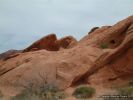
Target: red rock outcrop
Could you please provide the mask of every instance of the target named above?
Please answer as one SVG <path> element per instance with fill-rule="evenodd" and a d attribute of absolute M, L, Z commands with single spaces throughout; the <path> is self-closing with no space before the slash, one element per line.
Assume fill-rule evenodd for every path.
<path fill-rule="evenodd" d="M 67 36 L 65 37 L 60 39 L 55 42 L 62 48 L 70 48 L 76 45 L 78 42 L 76 39 L 71 36 Z"/>
<path fill-rule="evenodd" d="M 27 48 L 23 50 L 25 51 L 22 52 L 34 51 L 44 49 L 51 51 L 58 51 L 59 50 L 59 46 L 54 42 L 58 39 L 57 38 L 55 34 L 52 34 L 48 35 L 44 37 L 37 41 Z"/>
<path fill-rule="evenodd" d="M 118 80 L 127 81 L 122 79 L 125 77 L 130 77 L 132 80 L 133 72 L 132 74 L 133 69 L 132 64 L 133 66 L 133 16 L 131 16 L 126 19 L 121 21 L 113 26 L 105 26 L 95 30 L 89 35 L 86 36 L 78 42 L 74 38 L 70 37 L 66 37 L 59 40 L 57 40 L 55 35 L 53 34 L 45 37 L 36 42 L 32 45 L 24 50 L 24 53 L 21 54 L 0 64 L 0 80 L 1 82 L 0 87 L 4 88 L 8 84 L 12 88 L 16 83 L 21 85 L 25 84 L 32 79 L 37 80 L 34 82 L 41 82 L 40 75 L 47 79 L 47 84 L 55 84 L 62 89 L 65 89 L 79 82 L 85 81 L 91 84 L 99 83 L 100 84 L 106 84 L 105 86 L 113 82 L 117 82 Z M 70 48 L 66 49 L 59 50 L 61 48 Z M 57 52 L 50 52 L 52 51 L 59 51 Z M 38 51 L 32 51 L 33 49 Z"/>
<path fill-rule="evenodd" d="M 64 48 L 65 49 L 70 48 L 77 44 L 77 40 L 71 36 L 68 36 L 61 39 L 57 40 L 57 38 L 55 34 L 52 34 L 48 35 L 44 37 L 37 41 L 27 48 L 22 51 L 24 52 L 35 51 L 44 49 L 50 51 L 58 51 L 61 49 L 59 48 Z"/>
<path fill-rule="evenodd" d="M 133 62 L 133 56 L 132 58 L 133 50 L 132 52 L 133 44 L 133 16 L 130 17 L 120 22 L 106 30 L 105 32 L 99 34 L 104 35 L 102 36 L 98 35 L 101 36 L 95 41 L 92 40 L 89 38 L 88 42 L 92 42 L 93 41 L 92 46 L 100 45 L 101 43 L 105 43 L 108 45 L 108 49 L 105 49 L 103 54 L 98 58 L 92 68 L 93 69 L 88 70 L 88 72 L 82 77 L 87 77 L 89 78 L 88 80 L 90 84 L 90 81 L 95 79 L 96 83 L 99 81 L 99 78 L 96 79 L 95 77 L 99 77 L 100 75 L 104 73 L 104 77 L 101 78 L 103 79 L 101 83 L 106 83 L 104 82 L 110 83 L 110 80 L 116 80 L 121 79 L 125 77 L 126 77 L 126 79 L 132 78 L 133 72 L 132 74 L 133 68 L 132 66 Z M 96 74 L 94 73 L 98 71 L 99 74 Z M 90 79 L 89 75 L 90 76 L 93 77 Z M 92 36 L 95 38 L 96 35 Z M 112 40 L 114 41 L 112 45 Z M 111 70 L 111 74 L 110 72 Z M 105 72 L 106 71 L 108 72 Z"/>

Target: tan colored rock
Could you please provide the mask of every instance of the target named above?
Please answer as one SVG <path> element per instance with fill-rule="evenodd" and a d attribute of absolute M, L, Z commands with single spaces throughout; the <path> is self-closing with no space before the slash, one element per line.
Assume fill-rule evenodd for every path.
<path fill-rule="evenodd" d="M 114 48 L 120 45 L 124 38 L 125 38 L 126 34 L 127 33 L 130 31 L 127 31 L 130 26 L 130 29 L 132 25 L 131 25 L 133 22 L 133 16 L 132 16 L 128 17 L 128 18 L 121 21 L 111 27 L 107 28 L 106 27 L 104 31 L 104 27 L 102 32 L 94 33 L 96 32 L 95 30 L 93 34 L 92 32 L 91 34 L 86 36 L 82 39 L 80 41 L 81 44 L 84 45 L 88 45 L 96 47 L 100 47 L 100 45 L 104 44 L 108 45 L 109 48 Z M 102 31 L 102 28 L 101 29 Z M 113 41 L 115 42 L 112 42 Z"/>
<path fill-rule="evenodd" d="M 132 23 L 128 23 L 128 28 L 122 33 L 120 34 L 125 34 L 124 38 L 123 39 L 119 45 L 115 48 L 114 49 L 110 49 L 104 50 L 106 52 L 99 58 L 98 58 L 93 67 L 90 71 L 89 69 L 88 71 L 84 76 L 84 77 L 88 77 L 88 82 L 93 84 L 95 80 L 95 83 L 104 84 L 110 84 L 110 86 L 112 82 L 116 84 L 117 82 L 117 85 L 121 84 L 123 80 L 132 80 L 133 73 L 133 66 L 132 68 L 133 60 L 133 27 L 133 21 L 130 19 L 133 17 L 129 17 L 129 18 L 121 22 L 121 25 L 128 22 L 130 20 Z M 109 34 L 110 36 L 114 34 L 115 34 L 114 31 L 111 35 L 111 33 Z M 122 38 L 121 37 L 117 37 L 118 40 Z M 115 36 L 111 38 L 115 38 L 116 35 L 113 35 Z M 117 31 L 116 32 L 116 34 L 118 34 Z M 127 27 L 125 26 L 124 26 L 122 27 Z M 97 72 L 97 74 L 94 73 Z M 100 79 L 102 80 L 99 80 Z"/>
<path fill-rule="evenodd" d="M 6 60 L 10 58 L 10 57 L 14 57 L 12 56 L 18 54 L 22 52 L 22 50 L 8 50 L 8 51 L 1 54 L 0 55 L 0 60 Z"/>
<path fill-rule="evenodd" d="M 108 85 L 109 84 L 113 82 L 118 82 L 117 79 L 121 81 L 124 76 L 132 76 L 133 66 L 132 68 L 133 62 L 133 26 L 133 16 L 130 17 L 118 23 L 111 27 L 103 27 L 96 30 L 89 35 L 82 39 L 77 43 L 77 41 L 71 37 L 66 37 L 62 39 L 58 40 L 56 38 L 54 34 L 46 37 L 36 42 L 31 46 L 29 48 L 25 49 L 25 52 L 19 55 L 0 64 L 0 80 L 2 83 L 1 82 L 0 87 L 4 88 L 8 86 L 8 88 L 19 88 L 13 86 L 17 84 L 24 85 L 28 85 L 27 82 L 31 82 L 39 84 L 42 80 L 42 76 L 48 84 L 54 84 L 58 86 L 59 88 L 64 89 L 76 84 L 79 82 L 83 82 L 83 80 L 91 84 L 99 83 Z M 53 45 L 57 45 L 58 49 L 61 47 L 64 48 L 68 48 L 70 49 L 56 50 L 58 51 L 56 52 L 50 52 L 56 49 L 52 47 L 54 46 Z M 106 43 L 108 46 L 108 48 L 102 48 L 100 47 L 102 43 Z M 73 45 L 71 49 L 71 43 L 74 43 L 74 47 Z M 38 51 L 33 51 L 32 52 L 33 48 L 34 50 L 39 49 Z M 32 51 L 30 52 L 26 52 L 27 51 Z M 35 81 L 30 81 L 32 80 L 36 80 Z"/>
<path fill-rule="evenodd" d="M 39 74 L 42 73 L 43 75 L 47 75 L 48 79 L 48 83 L 53 83 L 58 84 L 59 87 L 64 89 L 70 86 L 74 80 L 76 80 L 82 76 L 91 66 L 94 62 L 98 55 L 99 56 L 101 54 L 101 50 L 96 48 L 88 47 L 83 47 L 85 48 L 79 47 L 75 48 L 69 49 L 65 49 L 61 51 L 56 52 L 52 52 L 44 50 L 37 51 L 33 53 L 32 52 L 28 52 L 20 55 L 7 61 L 4 65 L 0 66 L 0 74 L 2 75 L 0 78 L 1 81 L 2 79 L 2 82 L 8 81 L 14 84 L 16 83 L 14 82 L 19 82 L 19 80 L 22 85 L 23 81 L 32 79 L 38 77 Z M 84 52 L 84 51 L 88 51 L 89 52 Z M 37 79 L 38 80 L 40 78 L 37 78 Z M 79 53 L 83 52 L 82 53 L 82 54 Z"/>
<path fill-rule="evenodd" d="M 89 32 L 90 34 L 81 39 L 79 42 L 84 43 L 82 42 L 89 40 L 87 41 L 91 41 L 94 37 L 94 39 L 98 37 L 95 36 L 99 36 L 99 33 L 101 36 L 103 32 L 108 30 L 108 29 L 112 27 L 110 26 L 103 26 L 100 28 L 96 27 L 92 28 L 93 29 Z"/>

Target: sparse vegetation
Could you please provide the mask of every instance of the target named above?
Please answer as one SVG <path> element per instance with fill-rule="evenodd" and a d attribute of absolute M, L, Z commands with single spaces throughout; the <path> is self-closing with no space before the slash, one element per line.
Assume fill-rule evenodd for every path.
<path fill-rule="evenodd" d="M 61 91 L 56 87 L 51 85 L 46 85 L 37 89 L 32 89 L 34 88 L 28 89 L 26 89 L 16 96 L 11 99 L 14 100 L 59 100 L 65 98 L 65 93 Z"/>
<path fill-rule="evenodd" d="M 133 100 L 133 81 L 130 81 L 128 84 L 120 87 L 114 88 L 115 90 L 116 88 L 117 94 L 113 94 L 116 95 L 121 96 L 118 98 L 105 98 L 102 100 Z M 123 97 L 124 96 L 126 97 Z"/>
<path fill-rule="evenodd" d="M 91 98 L 95 93 L 95 89 L 91 87 L 83 86 L 78 88 L 74 91 L 73 95 L 77 98 Z"/>
<path fill-rule="evenodd" d="M 108 44 L 104 43 L 103 42 L 100 46 L 100 48 L 104 49 L 108 48 Z"/>
<path fill-rule="evenodd" d="M 14 97 L 13 96 L 11 100 L 59 100 L 65 98 L 65 93 L 59 89 L 56 85 L 52 84 L 48 84 L 47 79 L 47 75 L 45 74 L 39 74 L 39 76 L 42 81 L 40 84 L 37 80 L 33 80 L 33 79 L 29 81 L 28 80 L 28 85 L 20 86 L 24 88 L 22 92 Z"/>
<path fill-rule="evenodd" d="M 118 89 L 118 93 L 121 95 L 124 95 L 133 96 L 133 86 L 125 86 L 127 87 L 122 87 Z M 133 99 L 133 98 L 132 97 L 132 99 Z"/>

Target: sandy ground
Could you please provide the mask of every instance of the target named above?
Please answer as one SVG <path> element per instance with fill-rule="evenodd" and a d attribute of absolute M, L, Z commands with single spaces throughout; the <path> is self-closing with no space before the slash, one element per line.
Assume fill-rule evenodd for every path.
<path fill-rule="evenodd" d="M 100 96 L 105 95 L 111 95 L 112 93 L 112 95 L 116 93 L 114 90 L 108 88 L 108 89 L 101 86 L 92 86 L 90 87 L 94 87 L 96 89 L 96 93 L 92 98 L 84 99 L 78 99 L 73 96 L 72 95 L 74 91 L 76 88 L 77 87 L 71 87 L 65 90 L 65 92 L 67 96 L 65 99 L 62 100 L 103 100 L 103 98 L 100 98 Z M 10 100 L 10 97 L 7 95 L 13 96 L 15 95 L 12 95 L 18 93 L 16 92 L 17 90 L 13 88 L 11 89 L 10 90 L 8 86 L 6 90 L 5 86 L 3 91 L 4 93 L 8 93 L 9 94 L 5 94 L 5 98 L 4 99 L 0 99 L 1 100 Z M 88 86 L 90 85 L 80 85 L 83 86 Z M 0 89 L 2 89 L 1 87 Z"/>

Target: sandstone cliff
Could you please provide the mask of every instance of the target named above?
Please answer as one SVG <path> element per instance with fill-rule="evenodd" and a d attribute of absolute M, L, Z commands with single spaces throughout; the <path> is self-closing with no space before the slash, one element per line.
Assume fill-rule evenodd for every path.
<path fill-rule="evenodd" d="M 1 62 L 0 65 L 0 77 L 1 87 L 3 88 L 8 86 L 9 88 L 14 87 L 15 84 L 21 84 L 21 85 L 25 84 L 32 79 L 40 81 L 40 76 L 43 76 L 49 84 L 55 84 L 62 89 L 65 89 L 75 85 L 78 83 L 82 83 L 85 82 L 89 84 L 100 84 L 105 86 L 109 86 L 114 83 L 120 84 L 127 81 L 131 80 L 133 75 L 133 19 L 133 15 L 125 19 L 112 26 L 104 26 L 100 28 L 95 28 L 91 31 L 89 35 L 86 36 L 79 41 L 70 36 L 61 39 L 57 39 L 56 35 L 54 34 L 49 35 L 41 39 L 34 43 L 30 46 L 23 50 L 23 53 Z"/>

